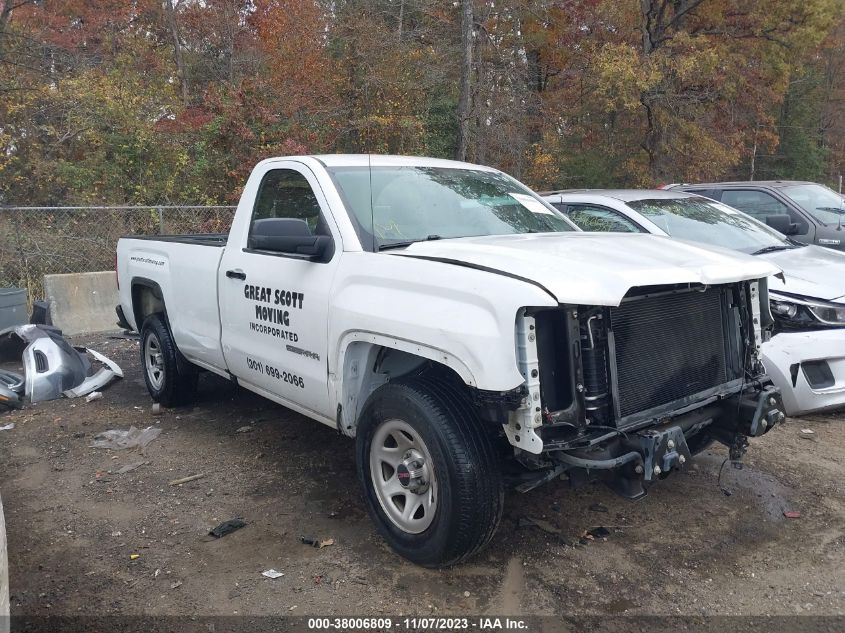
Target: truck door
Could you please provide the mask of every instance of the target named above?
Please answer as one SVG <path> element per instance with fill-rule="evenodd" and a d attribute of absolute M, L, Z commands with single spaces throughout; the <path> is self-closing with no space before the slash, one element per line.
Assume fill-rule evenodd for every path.
<path fill-rule="evenodd" d="M 329 293 L 341 253 L 339 233 L 327 208 L 327 204 L 316 178 L 306 166 L 292 161 L 273 163 L 263 176 L 258 187 L 248 227 L 240 226 L 239 236 L 232 235 L 221 262 L 218 283 L 219 288 L 223 351 L 229 369 L 240 381 L 295 405 L 334 419 L 328 391 L 327 342 Z M 296 247 L 303 242 L 323 245 L 321 256 L 308 255 L 309 248 Z"/>
<path fill-rule="evenodd" d="M 772 215 L 789 215 L 791 222 L 797 225 L 797 233 L 789 236 L 796 240 L 804 243 L 813 244 L 815 237 L 815 225 L 805 217 L 803 212 L 794 208 L 774 195 L 758 189 L 726 189 L 721 192 L 721 202 L 745 212 L 766 225 L 766 217 Z"/>

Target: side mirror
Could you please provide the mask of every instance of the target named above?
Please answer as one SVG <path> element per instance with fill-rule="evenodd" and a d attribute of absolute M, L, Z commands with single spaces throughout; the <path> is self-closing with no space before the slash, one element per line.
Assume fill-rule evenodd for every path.
<path fill-rule="evenodd" d="M 787 214 L 779 214 L 766 216 L 766 224 L 777 231 L 785 235 L 794 235 L 798 233 L 798 225 L 792 222 L 790 216 Z"/>
<path fill-rule="evenodd" d="M 333 243 L 331 237 L 323 235 L 313 235 L 306 221 L 301 219 L 291 218 L 267 218 L 254 221 L 252 225 L 247 247 L 254 249 L 303 256 L 320 261 L 331 257 Z"/>

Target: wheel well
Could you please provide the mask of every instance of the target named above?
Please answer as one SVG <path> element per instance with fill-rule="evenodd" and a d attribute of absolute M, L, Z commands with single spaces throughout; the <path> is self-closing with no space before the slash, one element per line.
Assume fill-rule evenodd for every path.
<path fill-rule="evenodd" d="M 446 365 L 412 353 L 364 341 L 354 341 L 348 346 L 344 354 L 341 387 L 342 395 L 338 423 L 339 429 L 344 435 L 355 436 L 360 415 L 367 400 L 374 391 L 391 380 L 428 369 L 441 372 L 445 379 L 452 378 L 461 384 L 465 384 L 458 373 Z"/>
<path fill-rule="evenodd" d="M 132 286 L 132 305 L 133 313 L 135 320 L 136 328 L 139 332 L 144 321 L 148 317 L 153 314 L 161 313 L 166 314 L 165 306 L 162 294 L 159 286 L 153 282 L 147 282 L 135 281 Z"/>

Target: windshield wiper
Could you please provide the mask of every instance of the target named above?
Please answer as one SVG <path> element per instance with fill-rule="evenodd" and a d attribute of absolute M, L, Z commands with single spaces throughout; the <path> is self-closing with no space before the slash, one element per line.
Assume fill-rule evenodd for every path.
<path fill-rule="evenodd" d="M 821 210 L 830 212 L 834 212 L 838 214 L 838 225 L 836 230 L 841 231 L 842 229 L 842 217 L 845 212 L 845 208 L 839 207 L 819 206 L 821 207 L 816 207 L 817 210 Z M 826 227 L 828 224 L 823 222 Z"/>
<path fill-rule="evenodd" d="M 785 250 L 790 250 L 796 248 L 796 246 L 789 244 L 785 244 L 781 245 L 774 245 L 765 247 L 751 253 L 753 255 L 759 255 L 778 251 Z"/>
<path fill-rule="evenodd" d="M 425 241 L 433 241 L 442 239 L 440 235 L 430 235 L 423 239 L 394 242 L 378 245 L 378 251 L 380 251 L 398 248 L 403 248 L 415 243 Z"/>

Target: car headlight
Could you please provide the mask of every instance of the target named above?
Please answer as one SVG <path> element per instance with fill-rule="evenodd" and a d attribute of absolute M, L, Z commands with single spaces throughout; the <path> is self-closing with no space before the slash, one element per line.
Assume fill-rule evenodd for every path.
<path fill-rule="evenodd" d="M 774 300 L 773 298 L 770 302 L 772 312 L 774 316 L 788 319 L 792 319 L 796 317 L 798 313 L 798 308 L 797 304 L 788 301 Z"/>
<path fill-rule="evenodd" d="M 789 325 L 802 326 L 822 325 L 829 326 L 845 326 L 845 305 L 826 302 L 806 300 L 770 292 L 770 304 L 772 313 L 774 317 Z"/>

